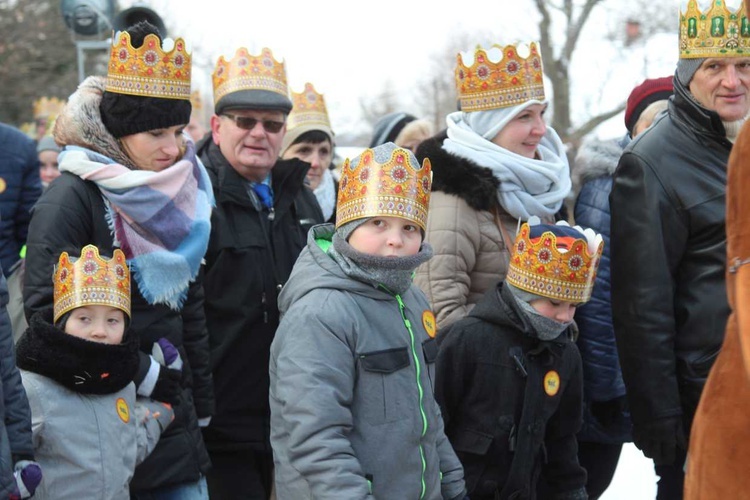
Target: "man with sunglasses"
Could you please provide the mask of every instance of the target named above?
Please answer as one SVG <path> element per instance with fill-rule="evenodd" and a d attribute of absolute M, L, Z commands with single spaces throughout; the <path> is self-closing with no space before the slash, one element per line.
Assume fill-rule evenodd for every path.
<path fill-rule="evenodd" d="M 268 368 L 269 351 L 279 320 L 277 297 L 306 241 L 300 220 L 310 218 L 322 223 L 323 217 L 312 191 L 303 184 L 310 165 L 297 159 L 279 160 L 279 154 L 286 129 L 286 119 L 293 106 L 288 94 L 284 64 L 276 61 L 268 48 L 256 57 L 240 47 L 231 61 L 220 58 L 213 76 L 215 113 L 211 120 L 211 134 L 198 143 L 198 152 L 211 177 L 216 203 L 211 222 L 211 237 L 205 259 L 205 309 L 211 349 L 211 359 L 217 408 L 209 425 L 204 428 L 204 437 L 214 467 L 207 476 L 210 498 L 268 499 L 271 491 L 273 462 L 269 438 Z"/>

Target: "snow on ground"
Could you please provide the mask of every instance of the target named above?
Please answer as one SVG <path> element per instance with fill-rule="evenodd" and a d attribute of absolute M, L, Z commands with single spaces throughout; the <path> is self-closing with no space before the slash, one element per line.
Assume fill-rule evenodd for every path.
<path fill-rule="evenodd" d="M 656 485 L 657 477 L 654 472 L 653 462 L 647 458 L 631 443 L 626 443 L 624 447 L 612 482 L 606 492 L 601 496 L 599 500 L 648 500 L 656 498 Z"/>

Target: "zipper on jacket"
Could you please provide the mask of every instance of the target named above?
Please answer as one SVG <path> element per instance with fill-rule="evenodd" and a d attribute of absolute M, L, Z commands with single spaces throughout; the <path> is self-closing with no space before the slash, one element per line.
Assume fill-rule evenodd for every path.
<path fill-rule="evenodd" d="M 266 293 L 264 290 L 262 293 L 261 303 L 263 312 L 263 317 L 264 323 L 268 324 L 268 307 Z"/>
<path fill-rule="evenodd" d="M 410 321 L 406 316 L 404 302 L 399 294 L 394 294 L 398 303 L 401 316 L 410 337 L 410 343 L 412 356 L 414 360 L 416 369 L 416 378 L 419 397 L 419 403 L 420 413 L 422 420 L 422 430 L 421 437 L 425 437 L 428 427 L 427 420 L 423 405 L 424 395 L 424 391 L 420 380 L 421 370 L 421 365 L 418 357 L 416 353 L 415 338 Z M 421 490 L 420 499 L 425 497 L 426 491 L 425 475 L 426 469 L 426 462 L 422 443 L 420 441 L 419 448 L 422 468 L 421 473 Z"/>
<path fill-rule="evenodd" d="M 274 221 L 275 217 L 275 211 L 273 207 L 269 207 L 268 210 L 268 220 L 270 221 Z"/>

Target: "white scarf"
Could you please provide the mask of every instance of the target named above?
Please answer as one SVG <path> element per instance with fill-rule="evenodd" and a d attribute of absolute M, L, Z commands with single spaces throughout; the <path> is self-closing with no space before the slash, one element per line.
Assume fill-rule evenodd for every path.
<path fill-rule="evenodd" d="M 560 209 L 571 188 L 570 172 L 564 146 L 556 132 L 549 126 L 537 149 L 538 159 L 531 159 L 514 153 L 493 143 L 471 128 L 465 119 L 465 112 L 453 112 L 446 118 L 448 138 L 443 142 L 442 148 L 447 152 L 472 161 L 481 166 L 490 168 L 500 183 L 498 190 L 498 200 L 503 208 L 513 217 L 525 220 L 534 215 L 544 219 L 556 214 Z M 530 104 L 525 103 L 516 107 L 477 113 L 493 113 L 504 125 Z M 499 132 L 494 125 L 490 130 L 494 135 Z"/>
<path fill-rule="evenodd" d="M 321 181 L 314 192 L 323 214 L 323 220 L 326 221 L 330 220 L 333 214 L 335 208 L 337 195 L 333 178 L 330 169 L 325 169 L 322 175 Z"/>

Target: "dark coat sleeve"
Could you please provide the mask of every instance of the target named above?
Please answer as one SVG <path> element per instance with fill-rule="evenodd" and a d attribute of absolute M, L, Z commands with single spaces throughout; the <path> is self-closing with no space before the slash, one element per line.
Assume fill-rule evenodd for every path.
<path fill-rule="evenodd" d="M 460 326 L 452 325 L 440 333 L 439 337 L 440 345 L 438 356 L 436 362 L 436 373 L 435 396 L 441 410 L 446 433 L 450 435 L 451 423 L 451 418 L 455 416 L 461 404 L 462 396 L 466 388 L 465 376 L 465 364 L 463 360 L 467 359 L 466 347 Z"/>
<path fill-rule="evenodd" d="M 26 242 L 31 216 L 31 212 L 32 208 L 42 194 L 42 188 L 39 170 L 39 162 L 37 152 L 32 142 L 24 151 L 25 163 L 20 187 L 19 202 L 15 218 L 15 237 L 21 246 Z"/>
<path fill-rule="evenodd" d="M 192 384 L 195 408 L 198 418 L 204 418 L 213 415 L 215 410 L 215 406 L 212 375 L 211 376 L 209 342 L 204 307 L 203 270 L 202 267 L 199 276 L 191 283 L 188 293 L 188 297 L 182 310 L 183 332 L 183 344 L 189 363 L 192 375 Z"/>
<path fill-rule="evenodd" d="M 11 324 L 6 309 L 8 302 L 8 293 L 6 281 L 1 271 L 0 273 L 0 376 L 2 380 L 2 391 L 5 414 L 4 422 L 10 445 L 10 449 L 15 461 L 21 457 L 31 458 L 34 454 L 31 426 L 31 413 L 26 393 L 23 387 L 20 374 L 16 365 Z"/>
<path fill-rule="evenodd" d="M 636 426 L 666 417 L 680 415 L 681 409 L 675 358 L 675 274 L 683 253 L 688 236 L 687 226 L 670 199 L 655 169 L 636 154 L 628 151 L 622 157 L 615 175 L 610 201 L 611 213 L 611 261 L 613 322 L 621 364 L 633 421 Z"/>

